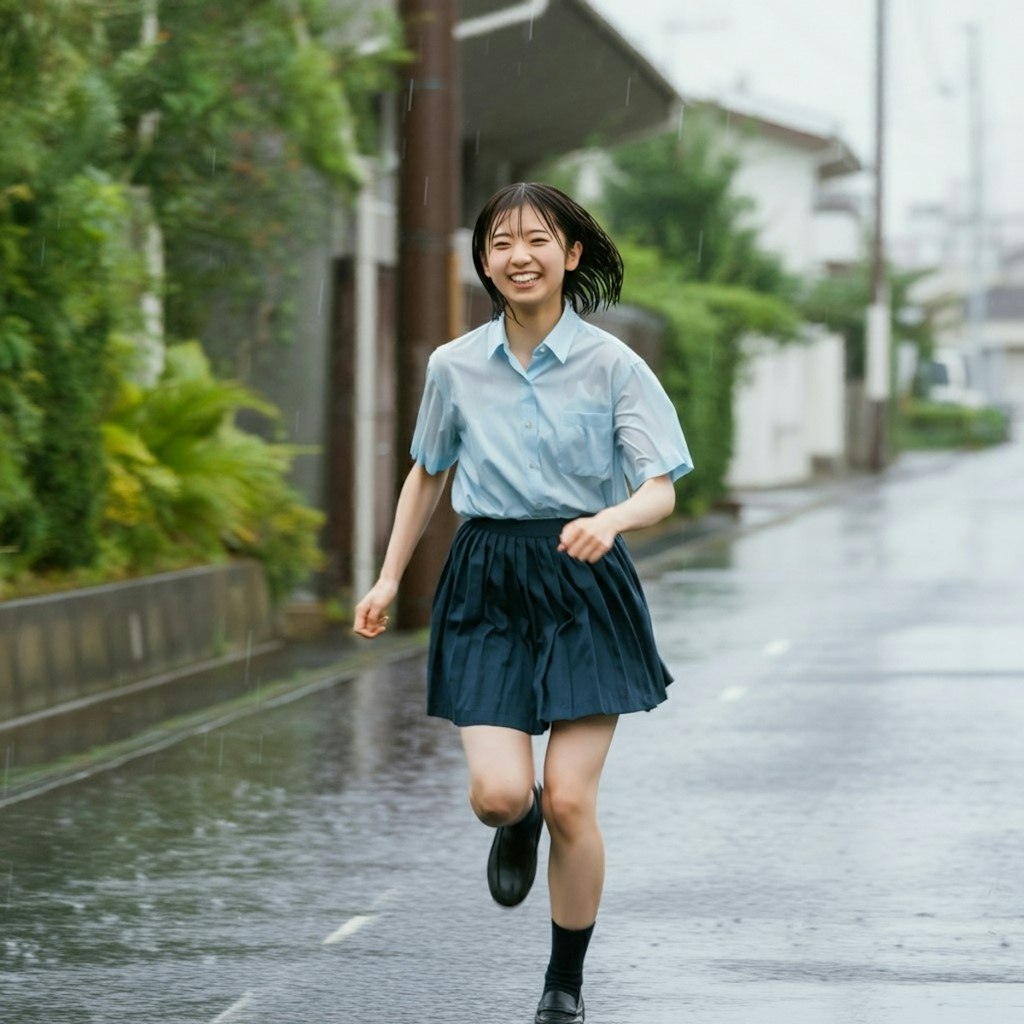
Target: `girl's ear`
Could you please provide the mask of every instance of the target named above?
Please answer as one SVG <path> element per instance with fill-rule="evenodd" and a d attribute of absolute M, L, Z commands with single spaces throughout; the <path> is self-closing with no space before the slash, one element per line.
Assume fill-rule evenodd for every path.
<path fill-rule="evenodd" d="M 485 275 L 489 278 L 491 278 L 486 252 L 481 251 L 479 256 L 481 267 Z"/>
<path fill-rule="evenodd" d="M 583 248 L 581 242 L 575 241 L 566 252 L 565 271 L 571 271 L 577 269 L 582 255 Z"/>

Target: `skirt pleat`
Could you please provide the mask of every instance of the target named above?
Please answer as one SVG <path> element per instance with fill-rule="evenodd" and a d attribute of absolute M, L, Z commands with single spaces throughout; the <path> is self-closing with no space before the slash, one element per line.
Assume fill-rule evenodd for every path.
<path fill-rule="evenodd" d="M 576 560 L 557 550 L 559 534 L 566 520 L 470 520 L 460 527 L 446 561 L 433 603 L 428 667 L 427 714 L 448 719 L 460 726 L 485 724 L 509 727 L 533 734 L 543 733 L 550 723 L 599 714 L 620 714 L 651 709 L 665 700 L 672 677 L 657 652 L 647 602 L 625 544 L 619 537 L 610 551 L 594 565 Z"/>

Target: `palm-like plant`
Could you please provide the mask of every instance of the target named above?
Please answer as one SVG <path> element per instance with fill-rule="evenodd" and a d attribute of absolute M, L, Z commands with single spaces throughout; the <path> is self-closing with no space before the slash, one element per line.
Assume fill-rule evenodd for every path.
<path fill-rule="evenodd" d="M 214 379 L 199 343 L 189 342 L 168 349 L 165 372 L 156 386 L 148 390 L 124 381 L 118 401 L 103 427 L 109 481 L 105 523 L 110 556 L 137 571 L 152 567 L 173 552 L 184 552 L 196 560 L 219 559 L 231 554 L 247 554 L 264 560 L 274 595 L 281 596 L 321 563 L 315 535 L 324 517 L 304 504 L 285 478 L 299 447 L 268 442 L 235 426 L 235 413 L 244 408 L 276 420 L 277 409 L 238 383 Z"/>

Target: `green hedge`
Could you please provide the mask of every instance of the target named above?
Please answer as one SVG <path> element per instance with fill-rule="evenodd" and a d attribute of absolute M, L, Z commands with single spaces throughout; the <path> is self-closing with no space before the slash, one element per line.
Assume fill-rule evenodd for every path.
<path fill-rule="evenodd" d="M 1005 410 L 994 407 L 972 408 L 958 405 L 912 400 L 902 406 L 897 412 L 897 445 L 902 449 L 980 448 L 1006 442 L 1010 436 L 1010 417 Z"/>
<path fill-rule="evenodd" d="M 734 428 L 733 399 L 737 375 L 742 362 L 740 341 L 750 333 L 790 340 L 796 336 L 799 324 L 794 308 L 781 299 L 741 287 L 680 280 L 679 270 L 649 249 L 626 245 L 621 247 L 628 271 L 622 300 L 661 314 L 666 324 L 666 341 L 660 377 L 679 415 L 695 464 L 695 471 L 682 479 L 678 486 L 678 510 L 693 517 L 703 513 L 728 492 L 726 477 L 733 452 Z"/>

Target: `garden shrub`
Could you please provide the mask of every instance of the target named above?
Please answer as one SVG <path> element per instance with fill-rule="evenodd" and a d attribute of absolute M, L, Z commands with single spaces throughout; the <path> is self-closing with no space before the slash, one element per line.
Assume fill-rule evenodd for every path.
<path fill-rule="evenodd" d="M 979 448 L 1009 441 L 1011 422 L 1007 410 L 992 406 L 977 408 L 912 399 L 902 404 L 897 413 L 897 445 L 903 449 L 930 449 Z"/>

